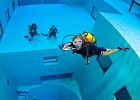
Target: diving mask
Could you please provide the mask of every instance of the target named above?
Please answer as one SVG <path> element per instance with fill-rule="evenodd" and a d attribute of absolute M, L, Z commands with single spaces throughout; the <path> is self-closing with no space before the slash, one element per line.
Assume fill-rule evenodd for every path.
<path fill-rule="evenodd" d="M 82 40 L 74 40 L 73 43 L 73 45 L 77 45 L 82 44 Z"/>

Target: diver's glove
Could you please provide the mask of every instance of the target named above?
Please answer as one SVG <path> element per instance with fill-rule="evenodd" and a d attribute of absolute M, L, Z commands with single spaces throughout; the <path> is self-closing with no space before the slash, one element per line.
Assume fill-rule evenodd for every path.
<path fill-rule="evenodd" d="M 59 47 L 62 51 L 62 48 L 63 50 L 64 44 L 60 44 Z"/>
<path fill-rule="evenodd" d="M 71 43 L 67 43 L 65 44 L 60 44 L 59 47 L 61 50 L 70 50 L 70 47 Z"/>

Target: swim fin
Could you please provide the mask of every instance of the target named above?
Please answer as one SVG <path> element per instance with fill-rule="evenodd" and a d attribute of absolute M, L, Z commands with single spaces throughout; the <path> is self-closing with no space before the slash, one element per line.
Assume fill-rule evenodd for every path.
<path fill-rule="evenodd" d="M 42 34 L 40 35 L 46 36 L 49 34 L 40 33 Z"/>
<path fill-rule="evenodd" d="M 26 35 L 23 37 L 27 38 L 30 36 Z"/>
<path fill-rule="evenodd" d="M 118 47 L 116 48 L 122 51 L 124 51 L 131 50 L 127 47 L 121 48 L 122 47 Z"/>

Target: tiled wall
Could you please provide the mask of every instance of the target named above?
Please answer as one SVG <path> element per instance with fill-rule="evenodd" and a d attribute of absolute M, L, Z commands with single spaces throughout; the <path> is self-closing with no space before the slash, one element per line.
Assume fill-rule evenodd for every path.
<path fill-rule="evenodd" d="M 42 85 L 31 89 L 30 91 L 32 94 L 33 96 L 34 94 L 37 99 L 39 98 L 41 100 L 48 100 L 46 99 L 55 100 L 80 100 L 80 99 L 75 92 L 74 92 L 67 88 L 62 85 L 50 84 L 44 84 L 46 85 Z"/>
<path fill-rule="evenodd" d="M 112 59 L 113 63 L 104 75 L 99 65 L 96 60 L 96 57 L 91 58 L 91 62 L 89 66 L 82 66 L 79 70 L 79 72 L 75 73 L 75 78 L 77 82 L 83 100 L 114 100 L 114 93 L 124 86 L 126 86 L 129 92 L 132 99 L 133 100 L 138 100 L 140 99 L 139 96 L 140 89 L 138 88 L 139 86 L 140 81 L 139 78 L 140 78 L 139 74 L 140 68 L 139 69 L 140 63 L 139 58 L 134 51 L 126 41 L 121 35 L 114 27 L 105 17 L 103 13 L 102 15 L 101 12 L 98 16 L 94 26 L 93 31 L 94 35 L 96 36 L 98 41 L 97 44 L 98 46 L 102 46 L 110 48 L 115 48 L 118 46 L 124 47 L 128 47 L 132 50 L 126 52 L 120 51 L 109 56 Z M 124 29 L 123 32 L 125 32 Z"/>
<path fill-rule="evenodd" d="M 12 99 L 13 100 L 17 100 L 18 98 L 18 97 L 15 91 L 17 88 L 17 84 L 9 75 L 4 69 L 5 65 L 4 67 L 2 63 L 4 62 L 0 62 L 1 63 L 0 68 L 0 96 L 1 100 L 8 100 Z M 13 12 L 12 3 L 14 1 L 15 3 L 15 8 L 17 5 L 15 0 L 14 0 L 5 1 L 6 0 L 1 0 L 0 3 L 0 17 L 1 25 L 4 32 L 8 23 L 7 22 L 7 21 L 5 13 L 6 10 L 9 9 L 9 13 L 10 17 L 11 17 L 14 11 Z"/>
<path fill-rule="evenodd" d="M 15 9 L 17 6 L 17 0 L 9 0 L 8 1 L 8 2 L 5 0 L 1 0 L 0 3 L 0 19 L 2 26 L 3 30 L 5 30 L 8 23 L 7 22 L 5 12 L 9 7 L 9 11 L 10 17 L 11 17 L 14 11 L 13 12 L 12 3 L 14 1 L 15 3 Z"/>
<path fill-rule="evenodd" d="M 17 83 L 12 79 L 13 78 L 9 76 L 9 75 L 4 68 L 6 66 L 2 66 L 2 62 L 0 62 L 1 63 L 0 66 L 0 99 L 3 100 L 18 100 L 18 97 L 16 92 L 14 91 L 17 90 Z"/>
<path fill-rule="evenodd" d="M 136 9 L 136 10 L 140 11 L 140 7 L 136 4 L 134 4 L 132 8 L 132 9 Z M 132 1 L 133 0 L 122 0 L 125 2 L 129 5 L 131 5 Z M 138 1 L 140 0 L 136 0 Z"/>
<path fill-rule="evenodd" d="M 97 8 L 100 12 L 104 12 L 115 13 L 120 14 L 117 10 L 103 0 L 97 0 L 99 1 L 95 0 L 83 0 L 82 5 L 85 10 L 90 14 L 91 14 L 92 8 L 93 6 Z"/>
<path fill-rule="evenodd" d="M 61 4 L 74 5 L 81 5 L 83 0 L 20 0 L 20 4 L 23 5 L 29 5 L 42 4 Z"/>

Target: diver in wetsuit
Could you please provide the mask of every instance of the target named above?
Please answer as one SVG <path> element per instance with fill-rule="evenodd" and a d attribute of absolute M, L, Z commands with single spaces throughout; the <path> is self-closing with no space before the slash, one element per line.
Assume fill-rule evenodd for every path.
<path fill-rule="evenodd" d="M 126 51 L 130 49 L 128 48 L 122 48 L 118 47 L 115 49 L 110 50 L 112 49 L 106 49 L 102 47 L 98 47 L 94 44 L 92 44 L 88 42 L 84 42 L 84 41 L 81 36 L 75 36 L 72 40 L 72 42 L 67 42 L 69 43 L 59 45 L 59 48 L 62 50 L 70 50 L 72 47 L 73 52 L 74 51 L 73 53 L 76 53 L 82 55 L 83 58 L 91 57 L 95 55 L 100 56 L 106 56 L 114 53 L 121 50 L 122 51 Z"/>

